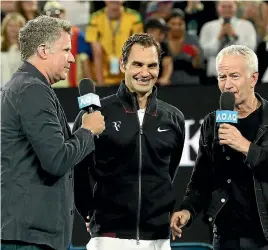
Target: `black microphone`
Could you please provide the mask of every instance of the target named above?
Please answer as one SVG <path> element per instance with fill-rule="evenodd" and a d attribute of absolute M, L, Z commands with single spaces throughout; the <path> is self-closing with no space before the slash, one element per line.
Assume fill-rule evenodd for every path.
<path fill-rule="evenodd" d="M 84 110 L 88 112 L 89 113 L 91 113 L 96 109 L 100 107 L 101 107 L 100 100 L 99 96 L 97 95 L 95 90 L 95 86 L 94 82 L 91 79 L 85 78 L 83 79 L 82 79 L 78 87 L 80 97 L 79 95 L 78 100 L 79 108 Z"/>
<path fill-rule="evenodd" d="M 217 125 L 216 136 L 216 137 L 219 142 L 218 134 L 218 130 L 221 123 L 225 123 L 233 125 L 237 123 L 238 121 L 238 113 L 237 111 L 233 111 L 235 106 L 235 98 L 234 93 L 230 92 L 224 92 L 221 94 L 220 101 L 220 110 L 217 110 L 216 113 L 216 127 Z M 225 149 L 223 145 L 223 152 L 225 152 Z"/>
<path fill-rule="evenodd" d="M 220 109 L 223 110 L 228 110 L 232 111 L 234 110 L 235 102 L 235 98 L 234 93 L 230 92 L 224 92 L 221 94 L 220 101 Z"/>
<path fill-rule="evenodd" d="M 224 17 L 226 18 L 223 18 L 224 22 L 224 24 L 229 24 L 231 20 L 232 19 L 228 17 Z M 230 37 L 227 35 L 224 36 L 226 43 L 230 42 Z"/>

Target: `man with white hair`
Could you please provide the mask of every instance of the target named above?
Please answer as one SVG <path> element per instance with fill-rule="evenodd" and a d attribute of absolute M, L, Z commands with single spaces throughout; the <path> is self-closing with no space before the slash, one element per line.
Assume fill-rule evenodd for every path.
<path fill-rule="evenodd" d="M 195 166 L 182 204 L 176 204 L 174 213 L 171 219 L 171 226 L 173 238 L 182 236 L 182 227 L 189 224 L 201 211 L 205 210 L 207 219 L 213 226 L 214 237 L 213 242 L 215 250 L 231 249 L 248 250 L 268 249 L 268 146 L 268 102 L 254 91 L 258 78 L 258 60 L 256 54 L 246 46 L 238 45 L 231 45 L 221 50 L 217 56 L 216 61 L 219 88 L 221 92 L 233 92 L 235 99 L 235 109 L 238 113 L 238 121 L 237 125 L 221 124 L 218 129 L 215 122 L 215 111 L 206 116 L 202 125 L 198 154 Z"/>

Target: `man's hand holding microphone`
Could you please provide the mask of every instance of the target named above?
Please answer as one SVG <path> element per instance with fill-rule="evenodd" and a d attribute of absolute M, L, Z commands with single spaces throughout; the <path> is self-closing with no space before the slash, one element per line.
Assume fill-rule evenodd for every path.
<path fill-rule="evenodd" d="M 84 113 L 82 117 L 82 125 L 81 127 L 89 130 L 96 136 L 102 133 L 105 129 L 104 115 L 103 117 L 100 111 L 95 111 L 92 113 Z"/>
<path fill-rule="evenodd" d="M 78 97 L 79 108 L 84 110 L 87 112 L 83 114 L 82 119 L 82 126 L 80 127 L 90 130 L 93 134 L 97 136 L 102 133 L 105 129 L 105 125 L 104 118 L 101 113 L 100 111 L 94 111 L 95 108 L 101 107 L 99 96 L 95 94 L 95 84 L 89 79 L 84 79 L 80 82 L 79 87 L 79 91 L 80 97 Z"/>
<path fill-rule="evenodd" d="M 218 126 L 218 135 L 219 143 L 223 146 L 223 150 L 226 145 L 237 151 L 247 155 L 248 153 L 251 142 L 246 139 L 237 128 L 236 125 L 238 121 L 238 112 L 234 111 L 235 101 L 235 95 L 231 92 L 223 92 L 220 99 L 220 110 L 216 111 L 216 122 Z"/>
<path fill-rule="evenodd" d="M 222 145 L 226 145 L 246 155 L 247 155 L 248 151 L 249 151 L 250 143 L 246 138 L 242 136 L 239 130 L 235 127 L 229 124 L 224 123 L 220 125 L 218 132 L 219 139 L 219 143 Z"/>

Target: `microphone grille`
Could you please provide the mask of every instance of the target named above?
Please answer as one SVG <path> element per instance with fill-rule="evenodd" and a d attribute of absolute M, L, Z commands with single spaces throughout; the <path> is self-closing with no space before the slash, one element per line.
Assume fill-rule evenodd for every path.
<path fill-rule="evenodd" d="M 230 92 L 224 92 L 221 94 L 220 101 L 220 109 L 223 110 L 234 110 L 235 102 L 235 98 L 234 93 Z"/>
<path fill-rule="evenodd" d="M 85 78 L 81 80 L 79 86 L 78 85 L 79 95 L 82 96 L 90 93 L 94 93 L 95 95 L 95 85 L 94 83 L 91 79 Z"/>

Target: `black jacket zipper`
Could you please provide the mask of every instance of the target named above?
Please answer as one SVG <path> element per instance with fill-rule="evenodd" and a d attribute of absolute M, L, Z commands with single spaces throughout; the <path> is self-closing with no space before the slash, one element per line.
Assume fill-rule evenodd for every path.
<path fill-rule="evenodd" d="M 139 163 L 138 180 L 138 203 L 137 218 L 137 222 L 136 235 L 137 245 L 141 244 L 140 243 L 139 241 L 140 239 L 140 230 L 139 232 L 140 219 L 141 201 L 141 180 L 142 162 L 142 140 L 143 128 L 141 124 L 139 134 Z"/>
<path fill-rule="evenodd" d="M 136 237 L 137 245 L 141 244 L 140 243 L 140 228 L 139 230 L 140 223 L 140 219 L 141 201 L 141 193 L 142 183 L 141 179 L 142 169 L 142 142 L 143 128 L 144 120 L 146 115 L 144 112 L 144 116 L 141 124 L 140 121 L 138 112 L 138 108 L 137 110 L 137 117 L 139 128 L 140 126 L 139 133 L 139 160 L 138 179 L 138 199 L 137 216 L 137 220 L 136 233 Z"/>

